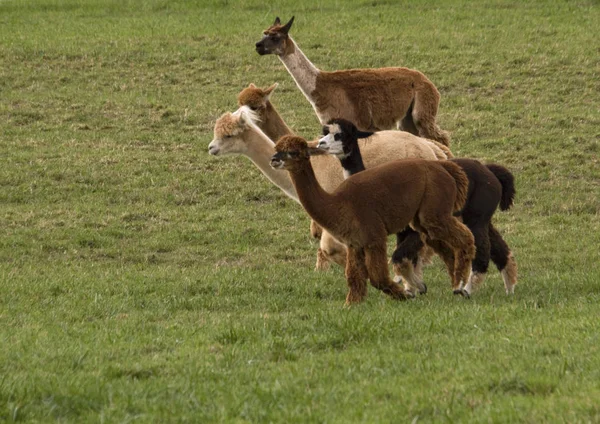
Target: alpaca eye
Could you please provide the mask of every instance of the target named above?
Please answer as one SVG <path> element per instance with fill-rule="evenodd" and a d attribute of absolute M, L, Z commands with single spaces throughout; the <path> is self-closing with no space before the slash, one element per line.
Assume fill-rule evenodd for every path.
<path fill-rule="evenodd" d="M 339 134 L 335 134 L 334 136 L 334 140 L 339 141 L 341 141 L 341 134 L 337 133 Z"/>
<path fill-rule="evenodd" d="M 258 107 L 252 106 L 250 106 L 250 108 L 253 112 L 254 111 L 258 110 Z"/>

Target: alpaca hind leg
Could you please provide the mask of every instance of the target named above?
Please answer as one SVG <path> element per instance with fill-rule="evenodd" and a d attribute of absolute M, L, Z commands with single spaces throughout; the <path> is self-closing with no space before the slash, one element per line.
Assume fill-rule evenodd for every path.
<path fill-rule="evenodd" d="M 347 262 L 345 272 L 349 290 L 346 299 L 346 306 L 350 306 L 352 304 L 361 302 L 367 294 L 367 283 L 368 273 L 365 264 L 365 254 L 363 249 L 355 249 L 348 246 Z"/>
<path fill-rule="evenodd" d="M 325 252 L 319 247 L 317 251 L 317 258 L 315 267 L 315 271 L 321 271 L 328 270 L 330 267 L 330 262 L 329 258 Z"/>
<path fill-rule="evenodd" d="M 385 241 L 380 244 L 370 246 L 364 249 L 365 255 L 365 262 L 371 284 L 376 288 L 382 291 L 395 299 L 402 300 L 414 297 L 411 293 L 406 291 L 402 286 L 394 282 L 390 279 L 388 266 L 387 263 L 387 257 Z"/>
<path fill-rule="evenodd" d="M 449 133 L 440 129 L 436 123 L 436 119 L 440 98 L 439 94 L 433 85 L 424 85 L 421 89 L 416 92 L 414 102 L 412 113 L 412 120 L 418 132 L 419 136 L 437 141 L 449 147 L 450 140 Z"/>
<path fill-rule="evenodd" d="M 410 106 L 405 115 L 400 122 L 399 126 L 398 126 L 400 130 L 408 132 L 418 136 L 419 132 L 413 120 L 412 114 L 413 112 L 414 100 L 413 98 L 413 102 L 411 102 Z"/>
<path fill-rule="evenodd" d="M 452 248 L 444 242 L 440 240 L 435 240 L 428 237 L 427 236 L 426 241 L 427 245 L 436 253 L 438 254 L 440 258 L 444 261 L 448 273 L 452 283 L 452 287 L 454 291 L 460 289 L 460 286 L 455 288 L 453 283 L 454 279 L 455 270 L 455 261 L 454 252 Z M 455 294 L 461 294 L 456 292 Z"/>
<path fill-rule="evenodd" d="M 488 231 L 489 221 L 485 220 L 486 221 L 472 223 L 465 221 L 465 223 L 473 235 L 476 249 L 475 256 L 472 262 L 471 272 L 466 284 L 465 284 L 463 288 L 469 295 L 472 294 L 473 290 L 481 286 L 485 278 L 488 268 L 490 257 L 490 243 Z"/>
<path fill-rule="evenodd" d="M 438 240 L 453 250 L 454 262 L 452 278 L 452 287 L 454 293 L 469 297 L 469 294 L 464 289 L 461 282 L 467 282 L 469 277 L 472 261 L 475 255 L 474 237 L 467 227 L 454 217 L 452 217 L 447 222 L 431 225 L 427 228 L 428 237 L 435 241 Z M 442 251 L 437 253 L 449 256 L 447 252 Z M 447 265 L 449 258 L 442 256 Z M 435 250 L 437 245 L 435 243 L 431 245 Z"/>
<path fill-rule="evenodd" d="M 491 223 L 489 227 L 490 249 L 490 253 L 491 259 L 501 273 L 504 282 L 505 288 L 507 294 L 514 294 L 514 287 L 517 282 L 517 265 L 513 255 L 505 241 L 494 226 Z"/>

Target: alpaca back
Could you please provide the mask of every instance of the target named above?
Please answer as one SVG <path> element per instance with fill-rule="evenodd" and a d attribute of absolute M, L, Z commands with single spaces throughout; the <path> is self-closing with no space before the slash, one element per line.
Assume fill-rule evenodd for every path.
<path fill-rule="evenodd" d="M 437 155 L 426 140 L 406 132 L 396 131 L 381 131 L 368 138 L 358 140 L 360 150 L 366 170 L 398 159 L 416 159 L 437 160 Z M 326 191 L 332 192 L 344 181 L 343 170 L 338 159 L 330 155 L 312 156 L 311 161 L 318 181 Z"/>
<path fill-rule="evenodd" d="M 467 176 L 460 166 L 453 162 L 445 161 L 439 161 L 439 164 L 445 168 L 448 173 L 453 177 L 456 183 L 457 193 L 454 205 L 454 211 L 460 211 L 464 208 L 468 195 L 469 181 Z"/>
<path fill-rule="evenodd" d="M 503 166 L 496 164 L 489 164 L 485 166 L 496 176 L 496 177 L 500 182 L 502 186 L 502 196 L 500 202 L 500 209 L 504 211 L 509 209 L 513 205 L 514 199 L 516 192 L 514 184 L 514 176 L 508 169 Z"/>

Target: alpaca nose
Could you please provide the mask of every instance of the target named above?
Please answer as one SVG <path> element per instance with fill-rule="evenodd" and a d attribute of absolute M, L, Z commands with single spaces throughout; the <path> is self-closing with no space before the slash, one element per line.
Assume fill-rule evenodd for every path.
<path fill-rule="evenodd" d="M 258 41 L 260 42 L 256 42 L 255 45 L 255 46 L 257 49 L 262 47 L 263 44 L 262 41 Z"/>

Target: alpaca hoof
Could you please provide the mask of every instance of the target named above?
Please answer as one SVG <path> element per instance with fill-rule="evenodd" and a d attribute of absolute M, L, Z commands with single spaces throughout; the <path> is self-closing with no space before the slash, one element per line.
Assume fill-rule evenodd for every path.
<path fill-rule="evenodd" d="M 470 295 L 466 290 L 462 289 L 455 289 L 453 292 L 453 294 L 458 295 L 460 295 L 468 299 L 470 299 Z"/>

